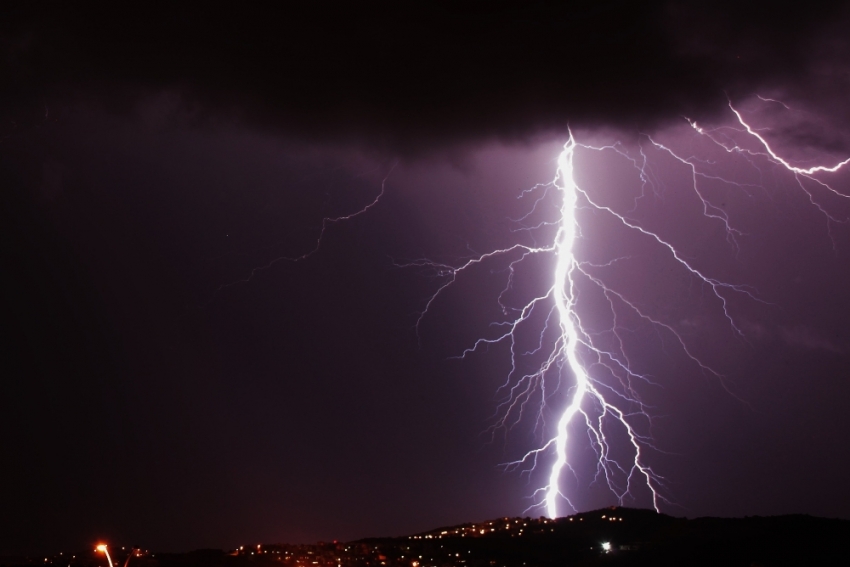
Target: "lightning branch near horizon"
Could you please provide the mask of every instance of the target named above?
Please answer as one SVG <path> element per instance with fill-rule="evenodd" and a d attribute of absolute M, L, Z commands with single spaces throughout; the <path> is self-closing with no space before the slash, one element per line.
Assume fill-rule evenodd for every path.
<path fill-rule="evenodd" d="M 605 282 L 604 269 L 626 258 L 617 258 L 600 265 L 581 259 L 576 244 L 582 238 L 579 211 L 586 208 L 609 216 L 626 229 L 655 244 L 692 280 L 708 290 L 734 337 L 747 340 L 729 305 L 734 294 L 765 304 L 752 287 L 720 280 L 680 252 L 673 242 L 638 221 L 595 198 L 577 184 L 574 161 L 577 150 L 601 152 L 612 151 L 631 162 L 645 191 L 657 189 L 642 141 L 637 158 L 617 144 L 598 146 L 579 143 L 571 133 L 557 161 L 557 171 L 554 180 L 522 192 L 521 197 L 537 193 L 531 212 L 554 193 L 558 211 L 556 220 L 536 223 L 530 230 L 548 228 L 555 234 L 542 246 L 519 243 L 477 255 L 455 265 L 420 259 L 399 266 L 428 268 L 443 280 L 417 317 L 416 329 L 442 295 L 464 275 L 497 258 L 507 258 L 508 283 L 498 299 L 503 314 L 516 314 L 495 325 L 505 330 L 493 337 L 480 339 L 460 354 L 461 359 L 483 347 L 508 342 L 512 367 L 502 388 L 506 393 L 493 429 L 510 429 L 531 412 L 536 428 L 552 431 L 545 442 L 504 467 L 528 471 L 538 467 L 545 454 L 550 459 L 546 485 L 536 491 L 536 505 L 545 508 L 548 517 L 558 517 L 562 501 L 577 510 L 562 488 L 564 472 L 573 470 L 570 456 L 571 436 L 583 430 L 596 454 L 596 481 L 603 482 L 621 505 L 641 485 L 647 490 L 654 508 L 670 502 L 665 490 L 665 479 L 648 464 L 646 452 L 654 449 L 649 432 L 653 416 L 639 394 L 640 383 L 653 383 L 651 376 L 633 370 L 618 320 L 624 310 L 653 326 L 659 334 L 670 337 L 696 369 L 719 380 L 726 388 L 725 377 L 700 358 L 673 323 L 653 315 L 622 291 Z M 850 162 L 849 158 L 830 166 L 798 167 L 783 159 L 730 102 L 729 107 L 742 129 L 734 129 L 757 143 L 755 150 L 689 121 L 694 131 L 726 151 L 744 156 L 756 168 L 755 157 L 792 174 L 808 199 L 830 222 L 843 222 L 816 199 L 806 181 L 845 199 L 850 198 L 816 176 L 836 172 Z M 682 155 L 645 133 L 641 139 L 658 151 L 667 154 L 691 172 L 691 189 L 701 205 L 703 216 L 722 227 L 728 243 L 737 250 L 742 233 L 721 207 L 713 203 L 700 186 L 705 180 L 723 183 L 748 193 L 757 187 L 712 173 L 709 162 L 690 155 Z M 512 286 L 516 272 L 529 258 L 542 255 L 552 258 L 550 287 L 518 308 L 509 307 L 501 300 Z M 606 299 L 612 322 L 607 343 L 584 322 L 580 306 L 582 289 L 592 286 Z M 533 323 L 540 310 L 544 318 L 534 349 L 522 350 L 518 335 Z M 554 428 L 546 423 L 545 406 L 562 403 Z M 521 371 L 523 357 L 543 356 L 530 372 Z M 629 457 L 615 457 L 614 443 L 625 443 Z M 529 409 L 535 399 L 540 401 L 535 409 Z"/>

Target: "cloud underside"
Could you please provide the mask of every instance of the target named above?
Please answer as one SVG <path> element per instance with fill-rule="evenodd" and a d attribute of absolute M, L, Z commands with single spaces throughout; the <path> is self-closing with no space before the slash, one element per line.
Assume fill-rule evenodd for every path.
<path fill-rule="evenodd" d="M 141 9 L 64 6 L 49 11 L 25 6 L 6 20 L 2 33 L 4 75 L 14 77 L 5 99 L 6 113 L 41 115 L 45 103 L 80 95 L 97 98 L 117 111 L 132 107 L 138 97 L 163 89 L 178 89 L 204 113 L 232 112 L 261 126 L 315 138 L 359 137 L 375 143 L 410 147 L 479 138 L 526 139 L 542 132 L 589 125 L 648 130 L 685 115 L 701 120 L 720 110 L 727 96 L 750 96 L 757 88 L 798 96 L 807 89 L 827 98 L 843 89 L 843 27 L 847 14 L 839 2 L 809 11 L 778 12 L 770 3 L 716 3 L 698 8 L 688 2 L 610 2 L 595 3 L 531 2 L 520 8 L 497 3 L 472 3 L 459 7 L 450 2 L 323 4 L 314 8 L 280 7 L 274 11 L 175 8 L 167 13 Z"/>

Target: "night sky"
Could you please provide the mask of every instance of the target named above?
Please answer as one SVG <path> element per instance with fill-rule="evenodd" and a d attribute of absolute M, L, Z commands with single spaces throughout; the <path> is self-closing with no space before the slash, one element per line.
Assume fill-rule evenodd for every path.
<path fill-rule="evenodd" d="M 84 549 L 99 541 L 171 551 L 266 542 L 303 542 L 401 534 L 497 516 L 543 514 L 534 497 L 546 470 L 522 474 L 499 466 L 539 446 L 551 432 L 527 416 L 508 431 L 496 428 L 510 361 L 505 343 L 456 359 L 479 338 L 497 336 L 509 261 L 499 259 L 471 271 L 438 297 L 416 329 L 421 311 L 444 281 L 435 270 L 403 266 L 424 258 L 454 266 L 475 255 L 547 234 L 520 229 L 551 219 L 551 203 L 518 198 L 522 191 L 552 180 L 569 128 L 586 145 L 614 144 L 632 159 L 646 154 L 645 184 L 632 162 L 613 150 L 578 150 L 577 181 L 593 197 L 674 243 L 684 257 L 714 278 L 748 286 L 753 296 L 730 293 L 728 307 L 737 335 L 714 297 L 675 265 L 666 249 L 586 207 L 581 212 L 580 258 L 599 265 L 621 258 L 599 276 L 670 328 L 722 379 L 689 361 L 671 334 L 632 317 L 619 319 L 633 366 L 653 380 L 639 388 L 652 417 L 650 465 L 665 481 L 663 512 L 678 516 L 799 514 L 850 518 L 850 330 L 850 200 L 756 157 L 725 151 L 691 128 L 689 118 L 721 139 L 759 148 L 739 131 L 730 100 L 793 165 L 834 164 L 850 156 L 850 7 L 830 2 L 779 13 L 771 2 L 601 2 L 431 3 L 360 2 L 293 9 L 213 8 L 207 3 L 175 8 L 5 2 L 0 10 L 0 243 L 4 286 L 0 397 L 0 554 Z M 563 483 L 580 511 L 618 503 L 595 476 L 587 441 L 575 447 L 576 472 Z M 651 139 L 695 161 L 716 179 L 700 178 L 700 190 L 740 233 L 731 242 L 721 221 L 703 216 L 690 169 L 653 145 Z M 551 260 L 528 263 L 503 300 L 519 304 L 551 283 Z M 588 325 L 604 335 L 610 312 L 588 291 L 582 309 Z M 850 174 L 840 173 L 816 178 L 850 196 Z M 624 505 L 649 507 L 648 494 L 638 486 Z M 373 207 L 348 221 L 324 222 L 359 211 L 382 195 Z"/>

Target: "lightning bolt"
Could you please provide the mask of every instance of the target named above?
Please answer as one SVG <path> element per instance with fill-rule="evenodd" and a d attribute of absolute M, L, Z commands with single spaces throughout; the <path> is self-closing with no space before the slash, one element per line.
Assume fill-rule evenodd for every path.
<path fill-rule="evenodd" d="M 557 161 L 555 179 L 523 191 L 519 198 L 534 197 L 531 210 L 517 222 L 525 222 L 551 205 L 557 214 L 522 230 L 530 233 L 543 230 L 549 236 L 543 245 L 518 243 L 466 258 L 453 265 L 424 258 L 395 264 L 399 267 L 427 269 L 441 281 L 420 312 L 414 326 L 419 337 L 421 324 L 440 299 L 460 278 L 500 258 L 507 262 L 507 283 L 497 301 L 506 320 L 492 324 L 500 330 L 493 338 L 480 338 L 457 357 L 464 358 L 490 345 L 508 343 L 512 365 L 499 392 L 505 395 L 490 433 L 511 429 L 530 415 L 542 442 L 520 458 L 503 464 L 507 470 L 533 471 L 548 458 L 546 484 L 534 492 L 534 507 L 544 508 L 549 517 L 559 517 L 562 503 L 578 510 L 562 487 L 567 471 L 576 475 L 570 453 L 577 434 L 584 435 L 596 455 L 595 476 L 622 504 L 640 489 L 647 493 L 656 511 L 671 502 L 666 493 L 665 479 L 649 465 L 648 453 L 656 449 L 651 440 L 652 413 L 639 394 L 641 384 L 656 385 L 652 376 L 637 371 L 628 354 L 625 319 L 632 317 L 652 327 L 662 341 L 671 341 L 695 369 L 726 386 L 725 376 L 703 361 L 675 325 L 630 298 L 626 292 L 606 283 L 605 270 L 631 258 L 622 257 L 600 264 L 582 260 L 578 244 L 583 238 L 579 214 L 588 211 L 608 217 L 630 232 L 656 246 L 690 280 L 706 291 L 733 336 L 745 341 L 747 335 L 736 320 L 730 302 L 734 296 L 766 304 L 752 287 L 719 279 L 684 255 L 669 238 L 631 217 L 649 190 L 658 198 L 660 182 L 650 162 L 648 149 L 668 155 L 691 173 L 690 187 L 706 219 L 724 230 L 727 243 L 737 250 L 742 233 L 724 209 L 713 203 L 702 183 L 719 183 L 750 193 L 761 185 L 736 181 L 714 173 L 712 161 L 682 154 L 646 133 L 641 135 L 636 158 L 619 143 L 597 146 L 578 142 L 571 131 Z M 790 174 L 811 205 L 826 217 L 831 238 L 831 223 L 846 223 L 850 218 L 841 218 L 818 199 L 817 189 L 846 201 L 850 197 L 822 179 L 850 165 L 850 157 L 832 165 L 796 166 L 781 156 L 730 101 L 728 106 L 738 125 L 707 129 L 686 118 L 695 133 L 724 152 L 741 156 L 759 171 L 766 163 Z M 582 188 L 576 180 L 574 161 L 578 152 L 612 152 L 631 163 L 640 181 L 641 191 L 631 210 L 623 213 Z M 551 276 L 545 289 L 516 309 L 506 299 L 521 268 L 534 257 L 551 258 Z M 378 205 L 385 192 L 386 176 L 375 200 L 350 215 L 324 218 L 314 248 L 297 257 L 279 257 L 251 271 L 245 278 L 221 288 L 249 281 L 258 273 L 281 261 L 301 262 L 319 251 L 328 227 L 361 215 Z M 595 331 L 582 307 L 582 296 L 593 291 L 603 298 L 611 323 L 606 332 Z M 529 327 L 537 342 L 528 350 L 520 337 Z M 789 106 L 773 99 L 758 97 L 764 103 L 777 103 L 790 110 Z M 540 361 L 526 371 L 528 356 Z M 551 414 L 557 416 L 554 424 L 547 423 Z"/>
<path fill-rule="evenodd" d="M 512 367 L 508 382 L 509 398 L 497 427 L 509 427 L 520 420 L 530 400 L 539 391 L 545 400 L 547 379 L 554 375 L 558 384 L 568 375 L 573 382 L 553 436 L 539 448 L 530 451 L 517 461 L 506 463 L 507 468 L 518 468 L 529 462 L 535 467 L 542 452 L 554 450 L 555 458 L 550 467 L 547 486 L 540 490 L 543 504 L 549 517 L 558 517 L 559 502 L 563 500 L 576 509 L 560 488 L 562 475 L 570 466 L 568 450 L 571 426 L 576 419 L 583 423 L 599 458 L 597 475 L 622 502 L 631 492 L 635 482 L 641 482 L 648 488 L 656 511 L 665 499 L 660 491 L 664 480 L 644 462 L 643 452 L 652 442 L 635 424 L 642 421 L 643 429 L 651 420 L 632 382 L 636 380 L 649 381 L 649 377 L 633 372 L 616 325 L 618 306 L 623 307 L 672 336 L 690 360 L 702 371 L 723 379 L 721 375 L 699 360 L 673 326 L 650 316 L 620 292 L 606 285 L 593 271 L 606 267 L 578 260 L 575 244 L 581 235 L 577 214 L 582 207 L 588 207 L 613 216 L 625 226 L 651 239 L 668 250 L 674 261 L 711 290 L 733 330 L 741 335 L 729 311 L 727 293 L 740 293 L 757 300 L 752 291 L 743 286 L 729 284 L 708 276 L 687 262 L 671 243 L 609 207 L 593 200 L 575 181 L 574 159 L 577 148 L 598 151 L 612 150 L 625 155 L 618 146 L 595 147 L 579 144 L 571 133 L 557 161 L 557 173 L 553 182 L 536 188 L 556 192 L 560 204 L 556 231 L 550 245 L 537 247 L 519 244 L 475 257 L 458 267 L 421 260 L 403 265 L 431 267 L 447 280 L 428 301 L 417 322 L 421 322 L 440 295 L 465 272 L 497 256 L 518 255 L 509 265 L 511 286 L 514 270 L 530 256 L 544 254 L 555 256 L 552 284 L 545 294 L 535 298 L 521 309 L 517 318 L 507 323 L 507 331 L 494 339 L 480 339 L 461 356 L 466 356 L 482 345 L 511 341 Z M 578 308 L 580 281 L 596 286 L 604 295 L 615 320 L 614 331 L 616 348 L 605 348 L 583 324 Z M 550 311 L 537 348 L 529 354 L 517 348 L 517 332 L 543 304 L 548 304 Z M 544 361 L 534 372 L 523 374 L 518 371 L 521 356 L 543 351 L 544 336 L 550 327 L 557 329 L 555 340 Z M 611 457 L 611 438 L 606 431 L 613 427 L 624 433 L 632 452 L 630 464 L 623 466 Z M 588 372 L 591 366 L 598 366 L 619 379 L 619 390 Z M 708 214 L 708 203 L 702 197 L 707 216 L 721 221 L 728 228 L 728 218 Z M 633 161 L 643 177 L 648 176 L 642 162 Z M 537 418 L 541 423 L 545 420 L 541 412 Z"/>
<path fill-rule="evenodd" d="M 543 454 L 555 454 L 548 468 L 547 484 L 536 491 L 536 506 L 543 507 L 550 518 L 558 517 L 562 502 L 577 510 L 561 488 L 565 471 L 573 471 L 570 458 L 571 435 L 584 430 L 597 456 L 596 480 L 603 482 L 622 505 L 640 483 L 647 490 L 656 511 L 666 502 L 664 479 L 647 464 L 646 451 L 654 448 L 649 433 L 652 418 L 635 385 L 639 382 L 653 383 L 650 377 L 632 370 L 617 316 L 624 310 L 655 327 L 659 333 L 671 338 L 695 367 L 725 384 L 725 377 L 700 359 L 672 324 L 650 314 L 620 291 L 606 284 L 599 272 L 624 258 L 600 265 L 580 260 L 576 244 L 582 237 L 577 213 L 586 208 L 611 217 L 629 230 L 653 241 L 693 280 L 709 290 L 734 336 L 747 340 L 731 311 L 730 300 L 733 294 L 766 304 L 751 287 L 722 281 L 692 263 L 665 237 L 591 196 L 577 184 L 574 168 L 576 150 L 613 151 L 632 162 L 645 189 L 656 186 L 643 143 L 667 154 L 691 171 L 691 189 L 701 205 L 704 217 L 722 226 L 729 243 L 737 249 L 742 232 L 735 228 L 727 213 L 712 202 L 701 188 L 702 181 L 718 181 L 748 192 L 755 186 L 712 174 L 709 161 L 682 155 L 646 134 L 641 137 L 640 158 L 632 157 L 618 144 L 597 147 L 577 142 L 571 131 L 557 162 L 556 179 L 523 192 L 521 197 L 538 192 L 532 211 L 519 220 L 526 220 L 553 192 L 559 205 L 557 220 L 538 223 L 529 230 L 551 227 L 555 236 L 544 246 L 517 244 L 475 256 L 455 266 L 422 259 L 398 265 L 428 268 L 444 280 L 427 302 L 416 323 L 417 329 L 442 294 L 466 273 L 499 257 L 508 258 L 508 283 L 498 300 L 504 314 L 515 312 L 516 317 L 495 325 L 506 329 L 495 337 L 479 339 L 460 355 L 460 359 L 487 345 L 509 342 L 512 366 L 502 390 L 507 390 L 506 399 L 499 407 L 502 414 L 492 429 L 509 429 L 522 420 L 533 400 L 541 400 L 535 419 L 536 427 L 547 429 L 544 407 L 552 403 L 564 383 L 569 381 L 553 434 L 537 448 L 525 453 L 521 459 L 504 464 L 506 469 L 529 471 L 537 467 Z M 837 172 L 850 162 L 850 158 L 829 166 L 796 167 L 776 153 L 767 141 L 730 102 L 729 107 L 741 128 L 734 130 L 756 142 L 755 150 L 688 121 L 695 131 L 728 153 L 735 153 L 750 159 L 760 158 L 791 173 L 809 200 L 830 222 L 845 222 L 819 203 L 804 182 L 809 182 L 841 198 L 850 198 L 816 176 Z M 553 257 L 551 287 L 515 311 L 501 302 L 522 263 L 539 254 Z M 607 301 L 613 323 L 609 334 L 614 340 L 606 342 L 583 322 L 578 301 L 588 285 L 596 288 Z M 518 334 L 530 324 L 539 310 L 545 310 L 545 321 L 535 348 L 525 352 L 519 345 Z M 523 357 L 543 353 L 544 359 L 530 372 L 521 371 Z M 615 439 L 624 440 L 630 456 L 625 459 L 613 457 Z M 546 337 L 555 334 L 548 348 Z"/>

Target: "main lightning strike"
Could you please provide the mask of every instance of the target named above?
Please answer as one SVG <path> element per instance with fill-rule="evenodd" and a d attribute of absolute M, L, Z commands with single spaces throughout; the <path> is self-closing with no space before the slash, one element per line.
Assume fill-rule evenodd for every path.
<path fill-rule="evenodd" d="M 576 148 L 599 151 L 612 150 L 624 155 L 616 146 L 595 147 L 579 144 L 571 134 L 559 157 L 556 178 L 543 190 L 556 190 L 560 203 L 557 227 L 551 246 L 533 247 L 519 244 L 475 257 L 457 267 L 420 260 L 404 266 L 428 266 L 447 279 L 425 305 L 417 325 L 442 293 L 464 272 L 494 257 L 519 253 L 519 258 L 510 262 L 510 286 L 515 268 L 531 255 L 546 254 L 554 256 L 553 280 L 548 292 L 524 305 L 516 319 L 507 323 L 508 331 L 495 338 L 478 340 L 463 356 L 475 351 L 479 346 L 507 341 L 511 343 L 512 369 L 508 377 L 509 399 L 503 406 L 503 415 L 496 427 L 510 427 L 520 420 L 533 393 L 545 391 L 547 379 L 554 375 L 558 384 L 569 375 L 572 381 L 566 406 L 560 413 L 554 436 L 540 447 L 528 452 L 519 460 L 507 464 L 507 468 L 517 468 L 529 463 L 535 467 L 542 452 L 554 450 L 555 458 L 551 466 L 541 503 L 550 517 L 557 517 L 561 498 L 576 509 L 560 488 L 563 471 L 570 468 L 569 449 L 570 428 L 580 418 L 598 455 L 597 477 L 602 479 L 622 504 L 639 478 L 649 491 L 654 509 L 659 510 L 664 497 L 661 492 L 663 480 L 644 462 L 643 451 L 651 445 L 649 437 L 639 431 L 636 421 L 649 422 L 650 418 L 631 380 L 649 381 L 649 377 L 633 372 L 617 327 L 612 330 L 618 344 L 617 349 L 603 348 L 584 327 L 577 307 L 580 278 L 598 287 L 606 298 L 615 321 L 617 317 L 615 303 L 629 309 L 639 317 L 671 335 L 689 359 L 702 371 L 723 378 L 697 358 L 673 326 L 651 316 L 592 273 L 592 269 L 605 267 L 578 260 L 575 245 L 580 235 L 577 213 L 583 205 L 610 214 L 625 226 L 650 238 L 667 249 L 674 260 L 713 292 L 732 328 L 741 334 L 728 310 L 726 293 L 735 292 L 756 298 L 749 289 L 723 282 L 708 276 L 688 263 L 669 242 L 609 207 L 596 202 L 578 186 L 573 172 Z M 543 337 L 553 316 L 556 320 L 557 337 L 541 365 L 533 372 L 518 376 L 519 358 L 525 354 L 517 350 L 517 332 L 547 300 L 551 301 L 550 313 L 536 352 L 543 350 Z M 631 448 L 632 456 L 628 465 L 621 465 L 611 455 L 611 440 L 605 429 L 619 426 Z M 619 379 L 620 390 L 589 373 L 588 367 L 596 365 Z M 645 169 L 632 159 L 644 179 Z M 541 409 L 537 422 L 544 422 Z M 722 218 L 724 225 L 728 226 L 728 219 Z"/>
<path fill-rule="evenodd" d="M 532 247 L 519 244 L 478 256 L 455 268 L 422 260 L 405 265 L 429 266 L 448 279 L 428 301 L 419 318 L 419 323 L 439 296 L 464 272 L 494 257 L 518 252 L 521 256 L 510 263 L 511 279 L 517 266 L 531 255 L 549 254 L 555 257 L 552 285 L 545 294 L 532 300 L 520 310 L 518 318 L 507 324 L 507 332 L 493 339 L 479 339 L 463 356 L 475 351 L 479 346 L 508 340 L 511 344 L 512 368 L 508 378 L 509 399 L 497 427 L 509 427 L 512 414 L 518 414 L 520 420 L 533 393 L 545 390 L 547 377 L 555 373 L 559 382 L 565 372 L 574 380 L 568 396 L 568 402 L 557 423 L 555 436 L 541 447 L 528 452 L 518 461 L 507 463 L 507 467 L 519 467 L 530 461 L 536 466 L 539 454 L 551 449 L 555 452 L 542 502 L 549 517 L 557 517 L 559 500 L 563 498 L 574 507 L 560 489 L 560 480 L 565 468 L 570 468 L 568 446 L 571 425 L 578 416 L 582 417 L 599 457 L 598 473 L 621 501 L 628 495 L 635 478 L 641 478 L 651 494 L 654 507 L 658 509 L 662 496 L 659 490 L 662 479 L 643 462 L 642 451 L 650 442 L 631 422 L 636 418 L 650 419 L 631 384 L 632 379 L 649 379 L 632 371 L 618 334 L 613 330 L 621 346 L 617 351 L 607 350 L 596 344 L 592 335 L 583 328 L 577 307 L 579 278 L 583 278 L 602 289 L 616 318 L 615 301 L 622 302 L 641 317 L 671 332 L 691 359 L 704 370 L 713 372 L 692 354 L 672 327 L 648 316 L 618 292 L 608 287 L 589 271 L 596 266 L 578 261 L 575 248 L 580 234 L 577 216 L 580 202 L 615 215 L 624 224 L 652 237 L 670 250 L 675 258 L 714 290 L 725 306 L 725 299 L 719 291 L 723 288 L 740 289 L 706 277 L 686 264 L 678 255 L 673 247 L 656 235 L 635 225 L 609 208 L 595 203 L 577 185 L 574 174 L 575 148 L 602 149 L 579 145 L 571 134 L 559 157 L 556 177 L 545 189 L 555 189 L 560 200 L 557 229 L 550 246 Z M 556 319 L 557 337 L 545 360 L 534 372 L 520 376 L 513 385 L 509 385 L 518 372 L 518 359 L 523 353 L 518 352 L 516 344 L 518 330 L 546 300 L 551 300 L 550 315 Z M 627 470 L 610 458 L 610 442 L 604 430 L 609 421 L 622 427 L 632 448 L 633 458 Z M 594 363 L 608 369 L 612 375 L 620 377 L 623 388 L 618 392 L 591 376 L 582 356 L 591 356 Z M 638 407 L 634 414 L 619 407 L 609 397 L 619 397 L 622 403 Z M 625 483 L 618 484 L 615 478 L 617 472 L 624 473 Z M 541 333 L 537 352 L 542 349 L 546 327 Z M 594 405 L 598 410 L 594 417 L 587 405 Z"/>
<path fill-rule="evenodd" d="M 560 480 L 565 468 L 569 467 L 568 443 L 570 427 L 577 415 L 581 415 L 599 452 L 599 473 L 603 474 L 608 485 L 622 500 L 628 492 L 634 475 L 640 475 L 651 492 L 654 507 L 658 510 L 660 496 L 658 488 L 661 480 L 641 460 L 642 445 L 647 442 L 630 423 L 625 412 L 609 402 L 587 370 L 579 354 L 579 345 L 584 347 L 603 365 L 606 358 L 630 378 L 637 377 L 616 353 L 604 351 L 594 345 L 591 335 L 583 329 L 576 306 L 578 297 L 577 278 L 582 275 L 603 289 L 610 303 L 613 295 L 623 301 L 623 296 L 609 289 L 599 280 L 591 276 L 577 259 L 575 247 L 579 232 L 577 217 L 580 195 L 593 206 L 600 209 L 607 209 L 593 203 L 577 185 L 574 173 L 574 155 L 578 145 L 571 133 L 569 139 L 558 159 L 557 175 L 552 185 L 560 195 L 561 203 L 558 227 L 552 247 L 528 249 L 529 253 L 552 252 L 555 257 L 553 284 L 547 295 L 552 297 L 560 333 L 554 347 L 538 372 L 531 377 L 533 381 L 542 381 L 550 369 L 560 367 L 564 362 L 574 382 L 567 405 L 557 423 L 555 436 L 541 448 L 531 451 L 514 464 L 518 465 L 530 458 L 536 459 L 539 453 L 554 446 L 555 460 L 551 465 L 547 486 L 543 489 L 545 509 L 551 518 L 558 517 L 559 498 L 570 501 L 560 490 Z M 616 488 L 609 453 L 609 443 L 603 430 L 605 417 L 610 417 L 623 427 L 633 449 L 633 459 L 625 487 Z M 601 409 L 594 424 L 584 406 L 591 400 Z M 626 390 L 633 394 L 630 384 Z M 635 396 L 631 401 L 640 402 Z"/>
<path fill-rule="evenodd" d="M 575 380 L 575 384 L 571 400 L 558 423 L 555 443 L 556 459 L 552 466 L 545 498 L 547 513 L 553 518 L 557 516 L 557 498 L 560 492 L 558 488 L 561 471 L 567 464 L 567 450 L 568 428 L 575 415 L 581 411 L 581 406 L 588 391 L 597 394 L 590 386 L 588 376 L 577 355 L 579 336 L 576 325 L 575 308 L 576 294 L 573 276 L 578 268 L 574 252 L 574 247 L 577 234 L 576 212 L 578 196 L 578 188 L 575 182 L 573 173 L 574 138 L 571 136 L 558 160 L 558 176 L 555 182 L 562 194 L 561 223 L 555 238 L 554 250 L 557 258 L 554 274 L 554 282 L 552 293 L 558 316 L 558 321 L 561 332 L 561 349 Z"/>
<path fill-rule="evenodd" d="M 555 452 L 544 487 L 535 492 L 549 517 L 558 517 L 561 500 L 576 509 L 561 487 L 565 470 L 572 470 L 569 450 L 571 433 L 581 423 L 597 455 L 596 475 L 622 504 L 640 482 L 647 490 L 656 511 L 666 499 L 663 493 L 663 478 L 645 463 L 644 453 L 653 446 L 646 431 L 652 420 L 632 381 L 650 382 L 649 377 L 633 371 L 617 323 L 618 309 L 623 308 L 672 337 L 686 357 L 704 374 L 716 377 L 725 387 L 724 376 L 700 360 L 673 325 L 651 315 L 593 273 L 623 258 L 599 266 L 578 259 L 576 244 L 581 235 L 577 214 L 582 207 L 610 215 L 625 227 L 657 243 L 692 278 L 710 291 L 735 337 L 746 338 L 729 307 L 730 295 L 737 294 L 764 304 L 752 288 L 719 280 L 686 259 L 673 243 L 624 214 L 594 199 L 577 184 L 574 172 L 575 150 L 613 151 L 633 163 L 644 188 L 653 184 L 646 153 L 640 148 L 641 159 L 633 158 L 617 144 L 599 147 L 577 143 L 572 132 L 559 157 L 555 180 L 522 193 L 555 191 L 560 204 L 557 223 L 542 222 L 531 229 L 558 226 L 549 246 L 532 246 L 517 244 L 476 256 L 456 266 L 421 259 L 403 265 L 431 268 L 444 281 L 428 300 L 417 321 L 417 328 L 439 297 L 464 273 L 497 257 L 510 257 L 508 285 L 498 299 L 505 315 L 512 310 L 501 303 L 503 295 L 512 286 L 515 272 L 528 257 L 543 254 L 555 257 L 550 289 L 518 309 L 516 318 L 499 324 L 507 329 L 496 337 L 479 339 L 460 356 L 465 357 L 483 346 L 509 341 L 512 366 L 503 389 L 508 389 L 507 400 L 501 405 L 502 415 L 493 428 L 509 428 L 521 421 L 534 394 L 542 400 L 536 419 L 537 426 L 546 426 L 543 409 L 553 396 L 546 384 L 554 377 L 557 391 L 565 380 L 571 383 L 552 437 L 517 460 L 506 464 L 506 468 L 536 467 L 543 452 Z M 796 167 L 778 155 L 730 102 L 729 106 L 746 134 L 758 141 L 763 150 L 744 149 L 690 122 L 695 131 L 728 152 L 761 157 L 793 174 L 811 203 L 832 221 L 843 222 L 829 213 L 803 184 L 804 178 L 842 198 L 850 198 L 814 176 L 819 173 L 835 173 L 850 162 L 850 157 L 832 166 Z M 711 173 L 704 168 L 709 163 L 690 156 L 683 156 L 648 135 L 642 135 L 656 150 L 666 153 L 690 170 L 692 178 L 691 190 L 701 204 L 704 217 L 723 226 L 727 241 L 738 249 L 738 238 L 745 235 L 734 227 L 726 211 L 713 204 L 700 187 L 700 180 L 709 180 L 748 190 L 749 186 Z M 580 283 L 595 285 L 607 301 L 614 323 L 610 330 L 615 339 L 614 347 L 604 347 L 583 324 L 578 304 Z M 549 311 L 536 348 L 523 353 L 516 342 L 520 328 L 528 324 L 534 312 L 549 304 Z M 553 327 L 558 334 L 543 360 L 531 373 L 520 372 L 520 357 L 544 352 L 544 335 Z M 627 462 L 619 462 L 612 455 L 611 429 L 617 427 L 632 452 Z M 544 197 L 535 200 L 534 211 Z M 616 378 L 612 385 L 604 376 Z"/>

